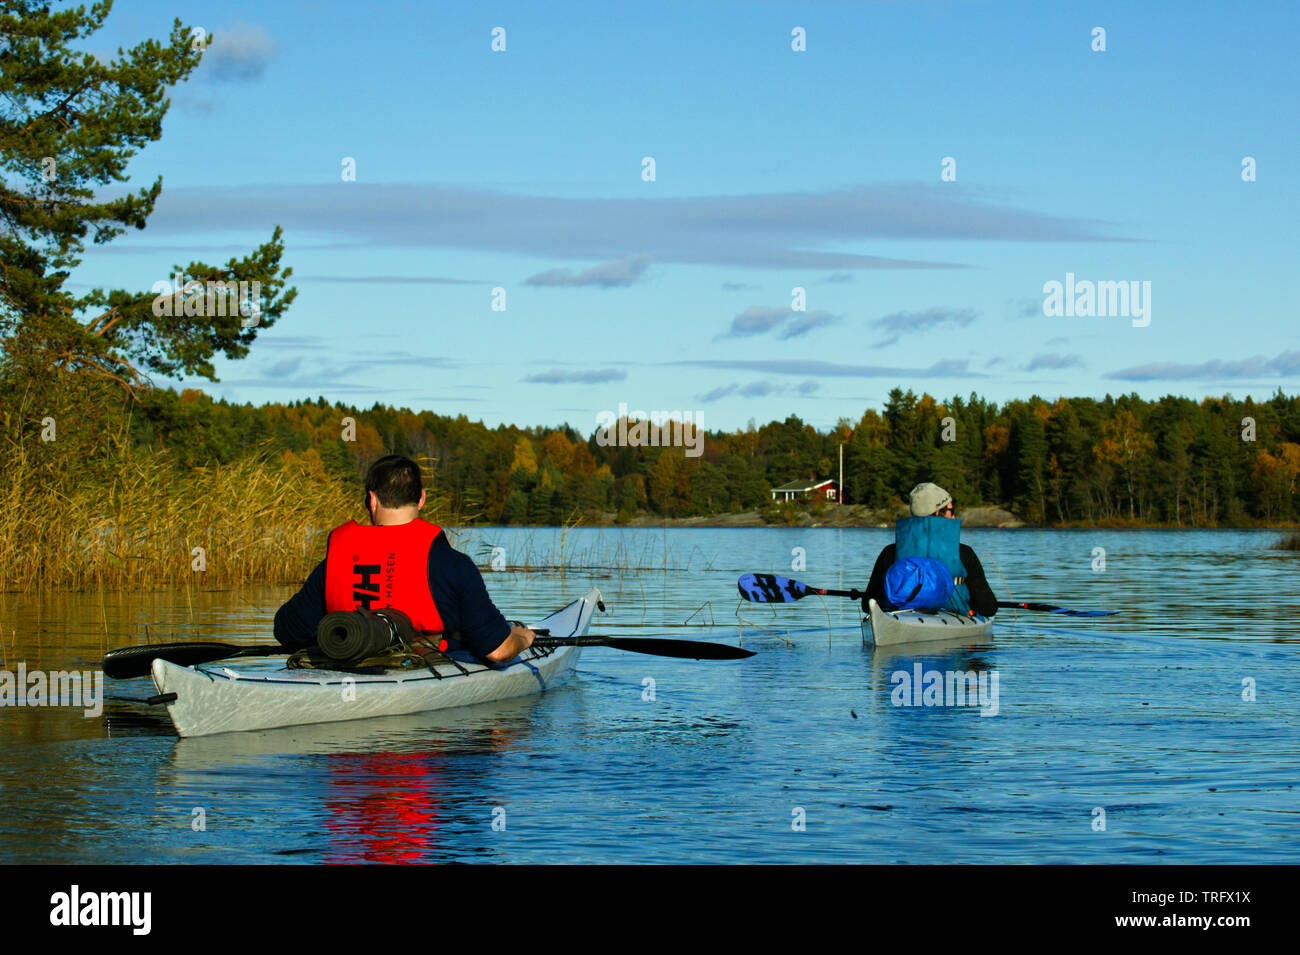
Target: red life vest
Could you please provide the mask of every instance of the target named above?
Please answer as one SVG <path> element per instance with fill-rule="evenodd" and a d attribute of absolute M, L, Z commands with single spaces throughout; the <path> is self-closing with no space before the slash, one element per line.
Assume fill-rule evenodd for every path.
<path fill-rule="evenodd" d="M 408 523 L 396 525 L 362 526 L 351 520 L 330 532 L 326 557 L 325 612 L 396 608 L 408 615 L 418 632 L 441 633 L 444 625 L 429 588 L 428 565 L 430 548 L 443 529 L 418 518 Z"/>

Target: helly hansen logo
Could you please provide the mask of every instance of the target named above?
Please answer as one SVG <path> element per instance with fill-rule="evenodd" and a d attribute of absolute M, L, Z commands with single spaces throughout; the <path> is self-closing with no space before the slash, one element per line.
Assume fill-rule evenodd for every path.
<path fill-rule="evenodd" d="M 355 563 L 353 569 L 354 580 L 352 598 L 357 605 L 367 610 L 371 609 L 371 605 L 379 599 L 380 591 L 378 576 L 381 571 L 381 566 L 376 564 L 365 564 Z"/>

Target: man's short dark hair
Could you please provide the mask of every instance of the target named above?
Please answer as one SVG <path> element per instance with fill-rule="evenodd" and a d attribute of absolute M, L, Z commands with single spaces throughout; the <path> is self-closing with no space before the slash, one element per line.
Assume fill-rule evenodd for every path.
<path fill-rule="evenodd" d="M 409 505 L 418 504 L 422 489 L 422 472 L 414 461 L 399 455 L 387 455 L 374 462 L 368 470 L 365 483 L 366 492 L 375 492 L 380 504 L 386 508 L 396 508 Z"/>

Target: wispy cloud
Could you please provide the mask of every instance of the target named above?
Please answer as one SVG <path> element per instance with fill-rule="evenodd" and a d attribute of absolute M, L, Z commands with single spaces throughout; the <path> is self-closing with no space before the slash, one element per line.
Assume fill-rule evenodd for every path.
<path fill-rule="evenodd" d="M 734 317 L 728 329 L 716 336 L 714 340 L 755 336 L 781 328 L 780 338 L 787 339 L 801 336 L 819 327 L 837 322 L 837 318 L 827 311 L 808 312 L 796 311 L 787 307 L 751 306 Z"/>
<path fill-rule="evenodd" d="M 1007 302 L 1007 311 L 1013 317 L 1018 319 L 1039 317 L 1043 317 L 1043 298 L 1024 298 Z"/>
<path fill-rule="evenodd" d="M 1287 377 L 1300 375 L 1300 350 L 1292 350 L 1270 358 L 1260 355 L 1233 361 L 1213 360 L 1197 364 L 1189 364 L 1169 362 L 1145 364 L 1115 371 L 1106 376 L 1110 379 L 1132 381 L 1185 380 L 1219 380 Z"/>
<path fill-rule="evenodd" d="M 242 365 L 236 367 L 241 376 L 224 378 L 220 380 L 221 391 L 236 386 L 259 388 L 298 389 L 311 394 L 368 394 L 391 393 L 395 383 L 407 378 L 413 383 L 421 381 L 419 373 L 435 368 L 446 370 L 460 367 L 460 363 L 438 357 L 414 355 L 394 356 L 355 355 L 352 360 L 340 363 L 318 360 L 321 356 L 313 355 L 308 364 L 298 357 L 283 358 L 265 367 Z M 414 368 L 415 373 L 394 375 L 393 368 Z M 265 344 L 260 341 L 253 346 L 254 352 Z M 296 345 L 295 350 L 314 346 Z M 287 345 L 282 339 L 278 344 Z"/>
<path fill-rule="evenodd" d="M 888 314 L 870 323 L 871 327 L 882 329 L 887 333 L 886 337 L 874 343 L 872 347 L 881 348 L 897 343 L 904 334 L 922 333 L 946 326 L 967 326 L 974 320 L 978 313 L 972 309 L 957 309 L 941 307 L 936 307 L 917 312 L 902 311 Z"/>
<path fill-rule="evenodd" d="M 826 311 L 816 311 L 807 313 L 800 313 L 799 317 L 788 324 L 781 332 L 779 338 L 788 339 L 802 336 L 817 328 L 836 323 L 840 320 Z"/>
<path fill-rule="evenodd" d="M 325 235 L 347 247 L 453 248 L 535 256 L 547 259 L 599 261 L 648 255 L 657 263 L 707 264 L 768 269 L 802 268 L 841 272 L 874 269 L 964 268 L 952 262 L 895 258 L 828 250 L 832 246 L 876 240 L 1053 241 L 1114 241 L 1093 221 L 1005 207 L 964 192 L 920 184 L 871 186 L 803 193 L 624 199 L 591 199 L 513 194 L 427 185 L 339 182 L 331 184 L 177 188 L 165 190 L 148 225 L 154 235 L 241 230 L 264 232 L 279 222 L 290 235 Z"/>
<path fill-rule="evenodd" d="M 732 395 L 748 398 L 756 398 L 794 394 L 808 397 L 820 388 L 819 383 L 809 380 L 794 386 L 779 384 L 770 381 L 760 380 L 741 385 L 734 383 L 718 387 L 696 397 L 701 403 L 711 403 Z"/>
<path fill-rule="evenodd" d="M 722 386 L 715 388 L 701 395 L 697 396 L 697 400 L 706 403 L 711 403 L 736 392 L 738 387 L 735 383 L 730 385 Z"/>
<path fill-rule="evenodd" d="M 297 370 L 302 362 L 302 357 L 296 357 L 283 360 L 276 363 L 269 368 L 267 373 L 270 378 L 281 379 L 291 377 Z"/>
<path fill-rule="evenodd" d="M 634 284 L 645 272 L 650 260 L 649 255 L 636 255 L 621 260 L 595 266 L 577 273 L 567 269 L 553 269 L 531 276 L 525 280 L 524 285 L 572 287 L 593 286 L 604 288 L 626 287 Z"/>
<path fill-rule="evenodd" d="M 432 285 L 463 285 L 488 284 L 482 280 L 459 279 L 430 276 L 412 276 L 356 275 L 352 276 L 338 275 L 313 275 L 299 276 L 295 274 L 292 278 L 292 283 L 305 282 L 394 285 L 403 284 Z"/>
<path fill-rule="evenodd" d="M 203 65 L 215 80 L 245 82 L 257 79 L 265 70 L 275 51 L 274 44 L 266 30 L 261 26 L 244 23 L 238 23 L 228 28 L 214 31 L 210 46 L 203 56 Z"/>
<path fill-rule="evenodd" d="M 205 390 L 212 389 L 229 400 L 238 401 L 234 388 L 273 389 L 297 389 L 301 394 L 314 397 L 328 390 L 331 401 L 342 395 L 372 396 L 391 395 L 393 390 L 384 382 L 357 384 L 337 383 L 331 382 L 324 388 L 318 376 L 312 376 L 311 380 L 287 380 L 270 376 L 253 376 L 241 378 L 224 378 L 214 384 L 204 381 L 197 385 Z"/>
<path fill-rule="evenodd" d="M 480 403 L 490 399 L 474 397 L 459 394 L 457 395 L 426 395 L 412 396 L 410 400 L 421 402 L 446 402 L 455 404 L 465 402 L 473 402 Z"/>
<path fill-rule="evenodd" d="M 413 355 L 385 355 L 383 356 L 358 356 L 357 359 L 343 366 L 341 374 L 347 374 L 377 368 L 411 366 L 419 368 L 451 368 L 460 366 L 460 361 L 437 357 Z"/>
<path fill-rule="evenodd" d="M 244 377 L 223 378 L 221 384 L 260 387 L 301 388 L 314 394 L 342 392 L 365 393 L 392 390 L 393 368 L 415 368 L 418 372 L 436 368 L 446 370 L 460 367 L 460 363 L 446 358 L 423 355 L 366 354 L 348 356 L 350 360 L 336 363 L 329 361 L 327 356 L 314 355 L 306 366 L 300 357 L 281 358 L 264 368 L 242 364 L 235 369 Z M 262 348 L 291 348 L 295 351 L 319 349 L 313 337 L 284 336 L 277 339 L 260 340 L 252 346 L 254 355 Z"/>
<path fill-rule="evenodd" d="M 1054 353 L 1041 353 L 1033 357 L 1025 367 L 1026 371 L 1034 371 L 1048 369 L 1063 369 L 1082 366 L 1083 362 L 1080 356 L 1076 354 L 1065 355 Z"/>
<path fill-rule="evenodd" d="M 727 338 L 747 337 L 771 331 L 795 314 L 791 309 L 761 306 L 752 306 L 734 317 L 727 331 L 718 335 L 716 339 Z"/>
<path fill-rule="evenodd" d="M 523 378 L 526 382 L 546 384 L 598 384 L 625 380 L 627 376 L 625 371 L 618 369 L 577 369 L 573 370 L 552 369 L 530 375 Z"/>
<path fill-rule="evenodd" d="M 775 360 L 689 360 L 664 363 L 675 366 L 703 367 L 737 371 L 752 371 L 766 374 L 799 376 L 813 379 L 831 377 L 904 379 L 908 377 L 943 377 L 984 378 L 989 376 L 968 370 L 968 360 L 946 360 L 937 362 L 926 368 L 842 364 L 816 360 L 779 359 Z"/>
<path fill-rule="evenodd" d="M 295 351 L 308 350 L 325 350 L 333 347 L 329 341 L 322 336 L 305 336 L 281 335 L 270 331 L 266 336 L 259 336 L 252 348 L 254 353 L 269 349 L 291 349 Z"/>

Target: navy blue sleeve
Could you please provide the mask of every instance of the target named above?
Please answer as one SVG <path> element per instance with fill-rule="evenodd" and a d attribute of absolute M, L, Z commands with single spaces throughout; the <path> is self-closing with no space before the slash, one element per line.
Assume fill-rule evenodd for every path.
<path fill-rule="evenodd" d="M 279 608 L 274 619 L 274 637 L 285 647 L 296 649 L 315 644 L 317 627 L 325 612 L 325 561 L 321 561 L 313 570 L 301 590 Z"/>
<path fill-rule="evenodd" d="M 986 579 L 981 563 L 973 549 L 967 545 L 961 544 L 959 550 L 961 561 L 967 572 L 966 582 L 970 595 L 970 605 L 977 613 L 987 617 L 993 617 L 997 611 L 997 599 Z"/>
<path fill-rule="evenodd" d="M 444 533 L 436 537 L 429 554 L 429 579 L 430 589 L 444 624 L 444 632 L 459 641 L 462 646 L 481 659 L 497 649 L 510 633 L 510 627 L 489 596 L 481 573 L 470 557 L 452 548 Z"/>
<path fill-rule="evenodd" d="M 866 594 L 862 600 L 862 607 L 865 613 L 868 609 L 868 599 L 875 599 L 882 608 L 889 608 L 893 606 L 885 599 L 884 585 L 886 573 L 895 561 L 896 547 L 891 543 L 882 550 L 875 564 L 866 590 Z"/>

